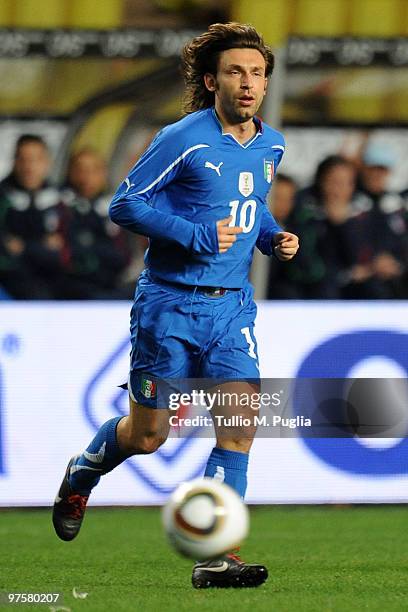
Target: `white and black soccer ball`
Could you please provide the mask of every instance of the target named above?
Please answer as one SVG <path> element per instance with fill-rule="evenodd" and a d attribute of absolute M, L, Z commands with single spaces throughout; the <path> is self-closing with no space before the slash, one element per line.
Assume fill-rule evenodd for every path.
<path fill-rule="evenodd" d="M 247 507 L 237 493 L 227 485 L 211 478 L 200 478 L 182 484 L 175 490 L 163 508 L 162 517 L 164 528 L 170 542 L 179 553 L 196 560 L 204 560 L 214 558 L 223 554 L 240 545 L 247 535 L 249 528 L 249 515 Z"/>

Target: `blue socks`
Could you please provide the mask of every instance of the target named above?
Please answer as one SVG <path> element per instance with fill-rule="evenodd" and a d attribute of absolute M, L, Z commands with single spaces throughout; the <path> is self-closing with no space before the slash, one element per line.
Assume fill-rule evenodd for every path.
<path fill-rule="evenodd" d="M 109 472 L 122 463 L 129 455 L 123 453 L 119 447 L 116 436 L 117 425 L 122 417 L 114 417 L 103 424 L 90 444 L 71 467 L 71 473 L 69 477 L 69 483 L 73 490 L 82 495 L 89 495 L 91 491 L 98 483 L 101 476 Z M 237 491 L 241 498 L 244 498 L 247 486 L 248 454 L 215 447 L 209 457 L 204 476 L 214 478 L 227 484 Z"/>
<path fill-rule="evenodd" d="M 208 460 L 204 476 L 211 477 L 224 482 L 236 490 L 239 495 L 244 498 L 247 486 L 247 478 L 248 454 L 242 452 L 232 451 L 216 447 L 212 451 Z"/>
<path fill-rule="evenodd" d="M 80 456 L 71 468 L 71 473 L 69 477 L 69 481 L 70 485 L 74 491 L 82 495 L 89 495 L 93 487 L 99 482 L 101 475 L 108 473 L 125 460 L 128 456 L 121 451 L 118 444 L 116 436 L 116 428 L 118 423 L 122 417 L 116 417 L 109 420 L 103 424 L 92 441 L 84 452 Z"/>

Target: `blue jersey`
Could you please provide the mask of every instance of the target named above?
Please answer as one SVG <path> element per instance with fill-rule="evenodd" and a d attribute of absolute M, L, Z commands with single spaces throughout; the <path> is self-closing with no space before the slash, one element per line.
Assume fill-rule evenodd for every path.
<path fill-rule="evenodd" d="M 273 177 L 284 151 L 284 139 L 280 133 L 256 119 L 257 131 L 250 141 L 242 145 L 230 134 L 224 132 L 213 107 L 190 114 L 160 131 L 114 195 L 110 208 L 111 219 L 122 227 L 150 237 L 150 244 L 145 257 L 146 264 L 153 275 L 160 279 L 192 286 L 218 286 L 228 288 L 240 288 L 246 285 L 255 245 L 266 255 L 272 255 L 272 242 L 274 234 L 281 230 L 268 210 L 266 199 Z M 232 215 L 231 225 L 241 226 L 243 231 L 226 253 L 219 254 L 216 222 Z"/>

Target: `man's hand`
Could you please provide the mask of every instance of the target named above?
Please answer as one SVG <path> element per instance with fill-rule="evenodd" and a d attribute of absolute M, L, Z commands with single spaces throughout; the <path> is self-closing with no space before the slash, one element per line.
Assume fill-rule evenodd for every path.
<path fill-rule="evenodd" d="M 375 257 L 373 263 L 373 273 L 377 276 L 382 280 L 386 281 L 395 278 L 399 277 L 403 272 L 403 267 L 394 256 L 390 253 L 386 252 L 382 252 Z"/>
<path fill-rule="evenodd" d="M 5 247 L 11 255 L 18 256 L 22 254 L 25 249 L 25 245 L 24 241 L 20 238 L 16 236 L 7 236 L 4 240 Z"/>
<path fill-rule="evenodd" d="M 358 283 L 364 282 L 373 276 L 372 265 L 357 264 L 352 266 L 350 270 L 350 277 L 353 282 Z"/>
<path fill-rule="evenodd" d="M 237 234 L 242 233 L 243 228 L 239 227 L 230 227 L 229 225 L 234 217 L 230 216 L 229 217 L 221 220 L 217 222 L 217 233 L 219 248 L 219 252 L 223 253 L 227 252 L 229 248 L 233 245 L 237 238 L 236 237 Z"/>
<path fill-rule="evenodd" d="M 299 247 L 299 241 L 298 237 L 294 234 L 287 232 L 279 232 L 274 235 L 274 250 L 275 254 L 280 261 L 287 261 L 293 258 L 297 252 Z"/>
<path fill-rule="evenodd" d="M 43 239 L 43 244 L 49 249 L 53 251 L 59 251 L 63 248 L 64 244 L 64 241 L 61 235 L 57 233 L 53 233 L 48 235 Z"/>

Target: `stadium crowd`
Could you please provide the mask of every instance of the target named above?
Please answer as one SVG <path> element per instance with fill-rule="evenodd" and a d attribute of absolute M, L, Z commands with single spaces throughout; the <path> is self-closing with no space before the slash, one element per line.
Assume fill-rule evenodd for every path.
<path fill-rule="evenodd" d="M 127 299 L 132 297 L 135 276 L 131 271 L 140 261 L 140 241 L 136 240 L 110 221 L 108 211 L 112 195 L 108 188 L 106 163 L 96 151 L 86 148 L 75 153 L 70 157 L 65 184 L 58 188 L 49 183 L 51 156 L 47 145 L 41 137 L 27 134 L 18 138 L 11 172 L 0 184 L 0 288 L 3 298 L 26 299 Z"/>
<path fill-rule="evenodd" d="M 276 177 L 272 194 L 271 209 L 278 222 L 287 230 L 299 234 L 301 246 L 295 259 L 282 265 L 275 261 L 271 262 L 268 287 L 268 299 L 404 299 L 408 297 L 408 190 L 401 193 L 388 191 L 388 182 L 394 163 L 392 151 L 371 143 L 365 150 L 361 160 L 351 161 L 339 155 L 331 155 L 322 160 L 318 166 L 312 184 L 300 190 L 289 176 L 281 174 Z"/>
<path fill-rule="evenodd" d="M 49 181 L 52 160 L 48 146 L 41 137 L 27 134 L 18 138 L 11 173 L 0 182 L 0 299 L 131 299 L 136 278 L 142 266 L 141 255 L 146 243 L 144 238 L 128 234 L 108 220 L 108 211 L 111 195 L 108 185 L 106 164 L 98 152 L 88 148 L 75 152 L 70 158 L 65 184 L 58 188 Z M 292 177 L 279 173 L 275 178 L 270 203 L 272 213 L 283 228 L 300 236 L 301 247 L 296 258 L 284 264 L 272 258 L 270 263 L 267 298 L 272 299 L 403 299 L 408 297 L 408 189 L 402 194 L 388 190 L 388 180 L 395 161 L 391 151 L 373 144 L 367 147 L 360 162 L 351 161 L 339 155 L 332 155 L 322 160 L 317 169 L 312 185 L 299 189 Z"/>

